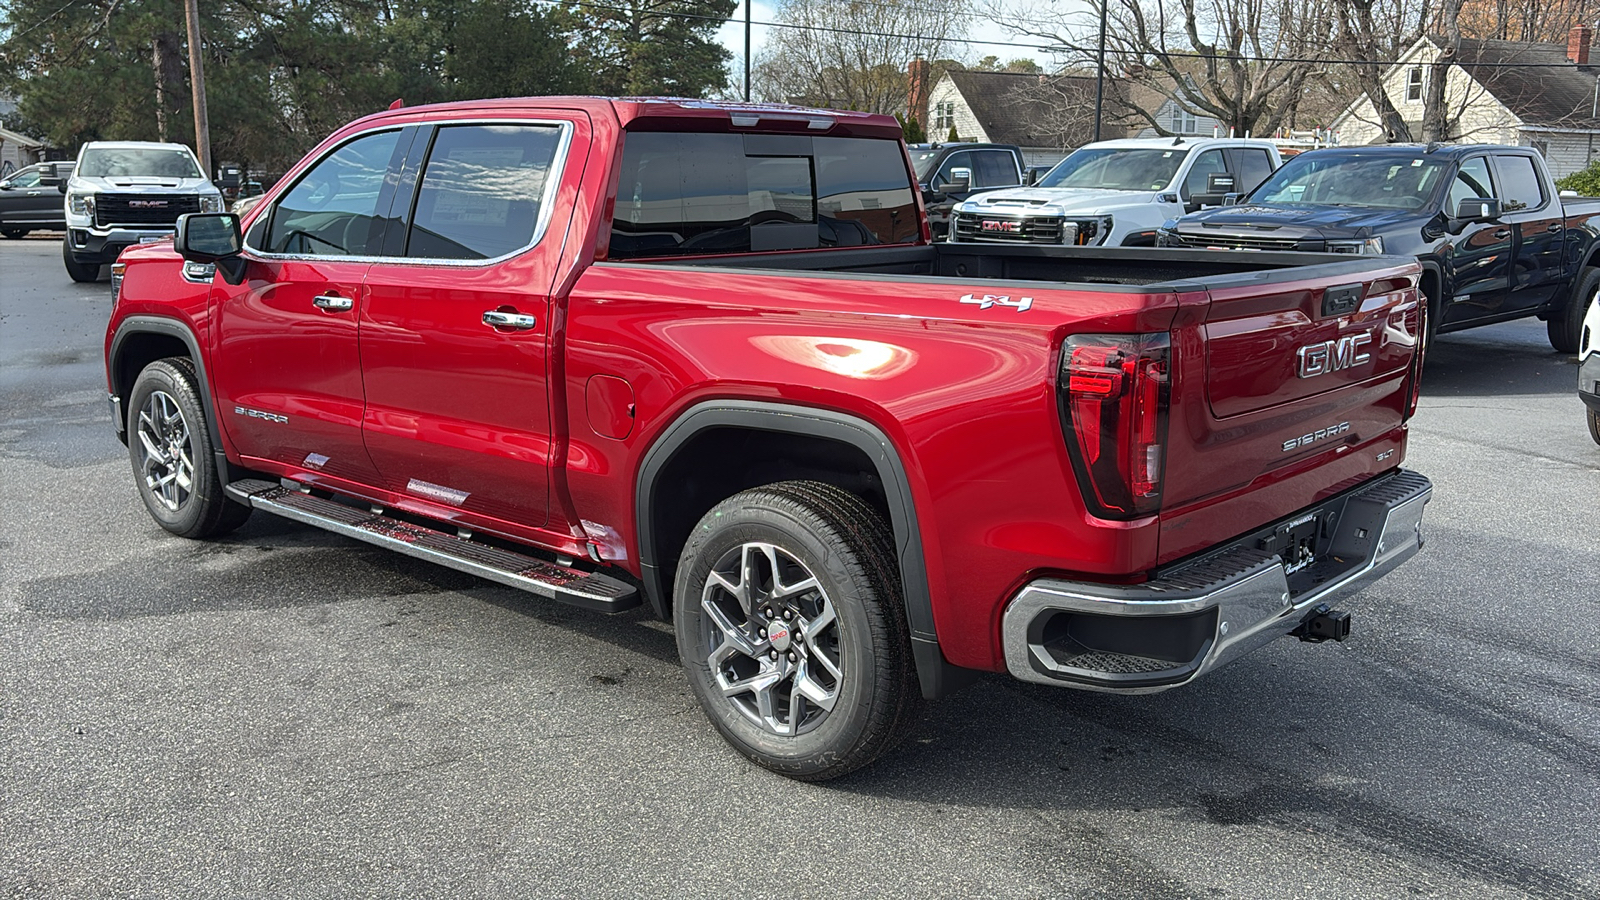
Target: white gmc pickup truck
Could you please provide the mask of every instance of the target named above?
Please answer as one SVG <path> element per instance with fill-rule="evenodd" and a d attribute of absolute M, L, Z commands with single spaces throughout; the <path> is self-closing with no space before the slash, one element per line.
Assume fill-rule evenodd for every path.
<path fill-rule="evenodd" d="M 1228 194 L 1246 192 L 1262 182 L 1282 163 L 1276 145 L 1264 140 L 1177 137 L 1104 141 L 1079 148 L 1051 169 L 1035 186 L 996 190 L 974 196 L 954 208 L 950 230 L 950 241 L 1101 246 L 1154 246 L 1159 227 L 1167 220 L 1207 206 L 1221 205 Z"/>
<path fill-rule="evenodd" d="M 206 177 L 190 148 L 184 144 L 147 142 L 89 142 L 82 147 L 71 179 L 63 183 L 67 235 L 63 242 L 63 262 L 70 277 L 77 282 L 97 281 L 102 266 L 114 262 L 126 246 L 165 239 L 171 235 L 180 214 L 223 211 L 222 192 Z"/>

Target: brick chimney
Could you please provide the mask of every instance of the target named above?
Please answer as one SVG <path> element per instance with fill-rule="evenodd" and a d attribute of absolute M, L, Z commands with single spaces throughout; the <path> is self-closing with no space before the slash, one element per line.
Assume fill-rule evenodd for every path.
<path fill-rule="evenodd" d="M 1577 25 L 1570 30 L 1567 48 L 1567 58 L 1578 65 L 1588 65 L 1593 29 L 1587 25 Z"/>
<path fill-rule="evenodd" d="M 930 69 L 929 63 L 919 55 L 911 61 L 908 67 L 908 90 L 907 119 L 915 121 L 926 129 L 927 123 L 927 108 L 931 87 L 929 83 Z"/>

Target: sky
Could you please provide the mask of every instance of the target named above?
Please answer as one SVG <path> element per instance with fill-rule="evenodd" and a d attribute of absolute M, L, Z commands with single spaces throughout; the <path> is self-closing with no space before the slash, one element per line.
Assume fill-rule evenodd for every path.
<path fill-rule="evenodd" d="M 975 41 L 989 41 L 1005 45 L 975 44 L 966 45 L 962 58 L 973 61 L 992 54 L 1004 60 L 1029 57 L 1048 69 L 1056 66 L 1050 55 L 1029 49 L 1019 49 L 1011 46 L 1016 39 L 998 24 L 986 18 L 978 18 L 970 25 L 967 39 Z M 742 85 L 745 47 L 743 22 L 747 3 L 751 3 L 752 23 L 775 21 L 776 5 L 764 0 L 742 0 L 731 21 L 720 28 L 718 35 L 721 42 L 733 55 L 730 83 L 737 87 Z M 752 53 L 759 54 L 772 28 L 753 23 L 751 39 Z M 1029 5 L 1045 8 L 1054 7 L 1069 0 L 1022 0 Z M 1037 44 L 1035 39 L 1022 39 L 1025 44 Z M 939 0 L 920 0 L 935 3 Z"/>

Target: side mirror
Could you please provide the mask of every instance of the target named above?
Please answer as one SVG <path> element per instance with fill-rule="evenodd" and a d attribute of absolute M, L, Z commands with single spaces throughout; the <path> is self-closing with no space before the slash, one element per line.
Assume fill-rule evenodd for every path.
<path fill-rule="evenodd" d="M 1501 202 L 1495 198 L 1470 198 L 1460 201 L 1455 218 L 1465 223 L 1493 222 L 1501 216 Z"/>
<path fill-rule="evenodd" d="M 951 170 L 949 179 L 943 187 L 944 193 L 964 193 L 971 190 L 972 173 L 970 168 L 956 167 Z"/>
<path fill-rule="evenodd" d="M 1207 186 L 1206 193 L 1212 195 L 1223 195 L 1233 192 L 1236 184 L 1236 178 L 1230 173 L 1210 173 L 1207 177 Z"/>
<path fill-rule="evenodd" d="M 174 247 L 186 261 L 204 264 L 215 264 L 229 284 L 236 285 L 242 283 L 246 263 L 240 255 L 242 251 L 242 236 L 238 216 L 230 213 L 183 214 L 177 221 L 174 238 Z"/>

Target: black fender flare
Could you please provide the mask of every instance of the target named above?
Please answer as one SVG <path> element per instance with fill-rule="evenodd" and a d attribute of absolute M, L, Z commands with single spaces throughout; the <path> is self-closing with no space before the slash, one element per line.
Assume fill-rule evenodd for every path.
<path fill-rule="evenodd" d="M 126 318 L 118 326 L 111 341 L 106 362 L 108 378 L 114 385 L 125 342 L 129 337 L 140 334 L 155 334 L 180 339 L 188 349 L 190 358 L 196 368 L 200 396 L 206 412 L 206 426 L 218 471 L 226 484 L 235 468 L 228 460 L 222 443 L 217 409 L 211 390 L 205 359 L 196 336 L 185 323 L 177 319 L 147 315 L 134 315 Z M 118 424 L 118 435 L 124 435 L 125 421 Z M 119 391 L 125 390 L 129 385 L 116 385 Z M 124 399 L 120 393 L 115 393 L 119 403 Z M 124 408 L 121 413 L 125 416 L 130 412 Z"/>
<path fill-rule="evenodd" d="M 967 671 L 948 664 L 939 648 L 916 510 L 909 479 L 897 448 L 884 432 L 871 422 L 849 414 L 820 408 L 763 401 L 708 400 L 689 407 L 670 423 L 642 457 L 636 479 L 635 509 L 642 582 L 654 610 L 665 619 L 670 591 L 663 585 L 652 523 L 652 494 L 657 477 L 689 439 L 710 428 L 740 428 L 790 433 L 842 442 L 858 449 L 873 463 L 887 499 L 900 571 L 914 657 L 924 697 L 932 699 L 958 687 Z"/>

